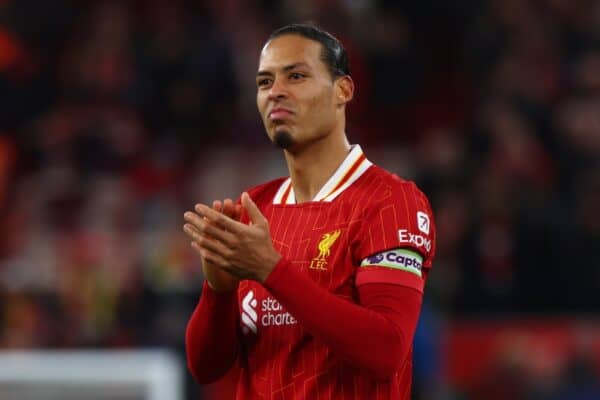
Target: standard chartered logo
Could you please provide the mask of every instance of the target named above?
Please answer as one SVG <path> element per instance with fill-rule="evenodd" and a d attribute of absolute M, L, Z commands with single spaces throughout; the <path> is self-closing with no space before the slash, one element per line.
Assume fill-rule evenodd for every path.
<path fill-rule="evenodd" d="M 294 317 L 288 312 L 286 312 L 278 301 L 270 297 L 268 297 L 262 301 L 262 308 L 263 314 L 261 320 L 261 324 L 264 326 L 269 326 L 292 325 L 297 323 Z"/>
<path fill-rule="evenodd" d="M 259 322 L 257 311 L 257 300 L 254 293 L 251 289 L 242 300 L 242 312 L 241 316 L 243 333 L 246 334 L 251 331 L 256 334 L 258 324 L 265 327 L 270 326 L 292 325 L 297 324 L 297 320 L 288 312 L 285 311 L 280 303 L 271 297 L 268 297 L 261 301 L 261 317 Z"/>
<path fill-rule="evenodd" d="M 243 325 L 242 329 L 245 335 L 250 331 L 257 333 L 257 327 L 256 325 L 258 317 L 256 311 L 257 301 L 252 290 L 250 290 L 242 300 L 242 311 L 241 318 Z"/>

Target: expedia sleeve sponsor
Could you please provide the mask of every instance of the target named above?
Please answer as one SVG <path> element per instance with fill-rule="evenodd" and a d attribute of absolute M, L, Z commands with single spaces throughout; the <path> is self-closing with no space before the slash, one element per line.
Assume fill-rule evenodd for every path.
<path fill-rule="evenodd" d="M 432 247 L 431 239 L 423 235 L 413 233 L 406 229 L 400 229 L 398 232 L 399 240 L 401 245 L 407 245 L 411 247 L 414 247 L 420 250 L 425 254 L 430 252 Z"/>
<path fill-rule="evenodd" d="M 414 227 L 417 229 L 410 229 L 404 228 L 398 230 L 398 235 L 399 245 L 402 247 L 408 247 L 412 248 L 425 257 L 429 257 L 431 254 L 433 246 L 432 240 L 434 235 L 430 215 L 424 211 L 420 210 L 415 213 Z"/>
<path fill-rule="evenodd" d="M 349 229 L 349 237 L 353 248 L 352 261 L 354 265 L 360 266 L 367 257 L 385 253 L 397 249 L 401 249 L 413 252 L 417 257 L 408 255 L 409 259 L 417 262 L 422 265 L 418 270 L 425 270 L 416 274 L 426 279 L 435 253 L 435 245 L 436 231 L 433 216 L 427 199 L 424 195 L 414 184 L 405 182 L 391 182 L 385 197 L 371 201 L 366 204 L 361 215 L 362 219 L 355 230 Z M 407 266 L 402 262 L 396 263 L 407 269 L 413 269 L 414 265 Z"/>
<path fill-rule="evenodd" d="M 397 248 L 397 249 L 381 252 L 366 258 L 361 262 L 361 267 L 368 266 L 380 266 L 402 270 L 413 273 L 422 278 L 422 265 L 423 259 L 421 255 L 410 250 Z"/>

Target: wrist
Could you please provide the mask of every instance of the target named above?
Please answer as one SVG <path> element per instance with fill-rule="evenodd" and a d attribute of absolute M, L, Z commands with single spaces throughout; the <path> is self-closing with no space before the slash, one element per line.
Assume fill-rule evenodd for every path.
<path fill-rule="evenodd" d="M 239 282 L 234 283 L 232 282 L 227 285 L 216 285 L 212 283 L 209 279 L 205 279 L 207 286 L 214 292 L 218 294 L 222 294 L 235 291 L 237 289 Z"/>
<path fill-rule="evenodd" d="M 259 281 L 262 285 L 266 281 L 272 272 L 282 259 L 282 257 L 279 253 L 275 253 L 271 259 L 264 264 L 268 266 L 259 274 L 258 279 Z"/>
<path fill-rule="evenodd" d="M 264 282 L 261 284 L 270 291 L 274 288 L 278 286 L 282 280 L 287 282 L 289 277 L 293 277 L 295 272 L 294 270 L 289 268 L 291 262 L 282 256 Z"/>

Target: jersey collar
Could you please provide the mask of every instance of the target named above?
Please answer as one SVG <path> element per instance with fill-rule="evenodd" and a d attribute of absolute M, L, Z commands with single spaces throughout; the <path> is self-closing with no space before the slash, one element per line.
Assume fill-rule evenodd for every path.
<path fill-rule="evenodd" d="M 373 164 L 365 156 L 359 145 L 353 145 L 349 153 L 341 164 L 312 200 L 313 201 L 331 202 L 362 175 Z M 296 204 L 295 196 L 291 180 L 291 178 L 287 178 L 281 185 L 276 194 L 273 200 L 273 204 Z"/>

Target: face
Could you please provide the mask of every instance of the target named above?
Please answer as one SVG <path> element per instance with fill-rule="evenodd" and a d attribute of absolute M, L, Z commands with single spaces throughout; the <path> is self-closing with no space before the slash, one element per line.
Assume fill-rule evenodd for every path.
<path fill-rule="evenodd" d="M 343 106 L 347 100 L 341 101 L 339 83 L 341 78 L 333 80 L 324 62 L 320 59 L 322 48 L 321 44 L 297 35 L 284 35 L 269 41 L 264 47 L 261 53 L 257 78 L 257 105 L 268 135 L 278 146 L 290 150 L 317 140 L 329 134 L 335 130 L 344 111 Z"/>

